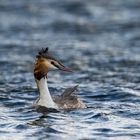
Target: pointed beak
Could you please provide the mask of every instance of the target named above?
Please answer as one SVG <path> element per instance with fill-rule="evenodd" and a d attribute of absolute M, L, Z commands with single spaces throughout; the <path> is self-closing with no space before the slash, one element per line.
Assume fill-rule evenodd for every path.
<path fill-rule="evenodd" d="M 63 64 L 59 62 L 59 65 L 57 66 L 59 70 L 60 70 L 68 72 L 73 72 L 73 70 L 69 68 L 64 66 Z"/>

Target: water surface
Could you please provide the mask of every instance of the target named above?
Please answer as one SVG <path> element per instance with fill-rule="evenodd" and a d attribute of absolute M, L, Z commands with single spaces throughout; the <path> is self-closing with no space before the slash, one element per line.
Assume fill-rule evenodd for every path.
<path fill-rule="evenodd" d="M 1 73 L 0 80 L 0 140 L 38 140 L 47 139 L 54 140 L 58 139 L 69 140 L 74 139 L 78 140 L 87 139 L 140 139 L 140 60 L 140 0 L 93 0 L 95 1 L 87 0 L 63 0 L 59 1 L 55 0 L 24 0 L 0 0 L 0 70 Z M 50 72 L 48 76 L 50 90 L 53 95 L 61 94 L 67 87 L 79 84 L 79 90 L 77 93 L 89 108 L 80 110 L 75 110 L 68 112 L 49 113 L 44 116 L 40 113 L 37 113 L 32 107 L 33 102 L 37 98 L 38 94 L 33 75 L 33 65 L 37 52 L 43 47 L 49 47 L 50 51 L 66 65 L 74 69 L 75 73 L 69 74 L 61 72 Z"/>

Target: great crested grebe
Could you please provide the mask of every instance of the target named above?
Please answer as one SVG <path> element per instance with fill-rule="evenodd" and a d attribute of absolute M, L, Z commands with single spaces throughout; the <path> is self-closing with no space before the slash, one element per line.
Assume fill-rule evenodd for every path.
<path fill-rule="evenodd" d="M 71 87 L 66 89 L 62 95 L 58 96 L 52 97 L 49 91 L 47 83 L 47 77 L 46 79 L 47 73 L 51 70 L 53 70 L 58 69 L 63 71 L 72 72 L 72 70 L 68 68 L 67 68 L 59 61 L 53 57 L 48 53 L 48 48 L 45 48 L 40 51 L 36 57 L 36 61 L 34 65 L 34 75 L 35 79 L 39 92 L 39 97 L 35 102 L 34 104 L 36 108 L 41 107 L 48 109 L 71 109 L 86 108 L 86 105 L 73 93 L 77 88 L 77 86 Z"/>

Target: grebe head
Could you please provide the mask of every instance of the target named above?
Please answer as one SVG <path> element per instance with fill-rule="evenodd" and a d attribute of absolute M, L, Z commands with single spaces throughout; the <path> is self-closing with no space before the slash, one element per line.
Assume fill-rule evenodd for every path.
<path fill-rule="evenodd" d="M 47 72 L 51 70 L 55 70 L 58 69 L 63 71 L 72 72 L 72 70 L 71 69 L 66 67 L 59 61 L 51 55 L 48 53 L 48 48 L 44 48 L 46 49 L 42 49 L 38 54 L 36 57 L 36 59 L 37 57 L 36 62 L 34 66 L 34 75 L 37 80 L 39 80 L 47 75 Z"/>

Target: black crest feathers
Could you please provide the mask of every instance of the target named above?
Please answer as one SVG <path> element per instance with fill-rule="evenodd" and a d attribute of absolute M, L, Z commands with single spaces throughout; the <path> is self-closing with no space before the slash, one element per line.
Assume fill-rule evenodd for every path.
<path fill-rule="evenodd" d="M 42 48 L 41 52 L 40 50 L 38 54 L 41 55 L 48 52 L 48 48 Z"/>
<path fill-rule="evenodd" d="M 53 56 L 49 54 L 48 50 L 48 46 L 47 48 L 43 48 L 39 51 L 37 56 L 35 57 L 37 58 L 41 58 L 42 57 L 48 59 L 56 60 Z"/>
<path fill-rule="evenodd" d="M 36 55 L 37 58 L 44 57 L 45 57 L 45 56 L 48 52 L 48 48 L 42 48 L 38 53 L 37 57 Z"/>

